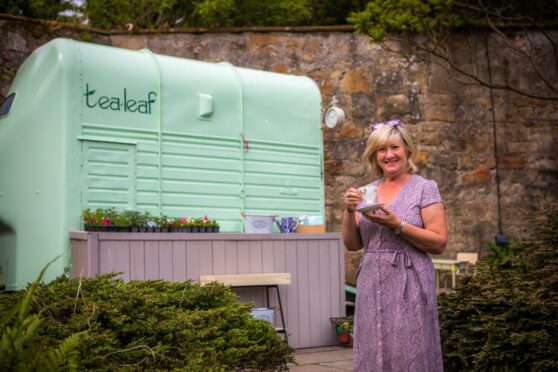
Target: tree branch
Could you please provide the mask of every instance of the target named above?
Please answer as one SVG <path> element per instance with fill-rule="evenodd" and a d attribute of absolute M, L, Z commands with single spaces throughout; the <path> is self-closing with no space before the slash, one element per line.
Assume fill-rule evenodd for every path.
<path fill-rule="evenodd" d="M 541 72 L 537 66 L 534 59 L 532 55 L 517 47 L 510 43 L 507 36 L 500 30 L 496 27 L 490 18 L 487 13 L 485 18 L 487 23 L 492 30 L 502 39 L 507 47 L 512 51 L 521 56 L 527 59 L 537 77 L 554 93 L 558 93 L 558 89 L 554 86 L 548 80 Z M 530 40 L 527 31 L 526 36 L 531 46 L 531 42 Z"/>
<path fill-rule="evenodd" d="M 409 37 L 401 38 L 390 37 L 385 40 L 392 41 L 401 42 L 405 43 L 416 51 L 425 52 L 430 55 L 436 57 L 445 62 L 448 66 L 444 66 L 440 63 L 435 63 L 438 65 L 444 67 L 447 71 L 450 69 L 456 72 L 460 75 L 469 79 L 473 82 L 482 86 L 498 90 L 507 90 L 526 97 L 543 100 L 558 100 L 558 95 L 546 95 L 534 93 L 509 84 L 494 83 L 480 77 L 478 74 L 469 72 L 459 66 L 452 60 L 448 48 L 445 52 L 441 51 L 442 47 L 433 41 L 435 47 L 431 48 L 416 42 Z M 402 51 L 390 50 L 389 51 L 402 54 Z M 453 78 L 456 75 L 450 74 Z M 457 81 L 463 82 L 461 79 Z"/>

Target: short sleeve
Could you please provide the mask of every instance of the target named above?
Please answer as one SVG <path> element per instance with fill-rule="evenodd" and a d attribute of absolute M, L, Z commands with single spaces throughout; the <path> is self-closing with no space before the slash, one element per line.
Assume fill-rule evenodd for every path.
<path fill-rule="evenodd" d="M 425 184 L 422 191 L 422 195 L 420 207 L 423 208 L 434 203 L 443 203 L 443 201 L 438 188 L 437 183 L 433 180 L 426 180 Z"/>

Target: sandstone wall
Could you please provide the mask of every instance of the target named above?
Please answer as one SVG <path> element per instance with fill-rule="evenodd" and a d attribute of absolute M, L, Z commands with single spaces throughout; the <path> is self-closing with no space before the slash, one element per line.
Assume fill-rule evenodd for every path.
<path fill-rule="evenodd" d="M 324 128 L 327 231 L 340 231 L 342 214 L 342 194 L 347 187 L 362 185 L 371 181 L 367 168 L 360 158 L 371 123 L 398 116 L 408 122 L 417 146 L 416 162 L 422 175 L 437 181 L 446 204 L 449 229 L 449 244 L 444 256 L 453 257 L 457 251 L 475 251 L 487 253 L 482 241 L 491 240 L 498 231 L 498 206 L 492 113 L 489 90 L 475 85 L 466 85 L 453 80 L 443 69 L 432 63 L 422 63 L 414 55 L 407 59 L 383 50 L 363 36 L 357 36 L 350 32 L 319 31 L 302 33 L 259 32 L 146 34 L 140 35 L 115 35 L 47 26 L 23 21 L 0 19 L 0 97 L 5 95 L 18 67 L 32 50 L 55 37 L 67 37 L 132 49 L 148 48 L 156 53 L 208 61 L 227 61 L 237 66 L 308 76 L 314 79 L 321 89 L 324 109 L 334 101 L 346 111 L 347 121 L 335 130 Z M 526 215 L 536 213 L 546 199 L 556 199 L 558 182 L 555 147 L 558 130 L 558 102 L 525 98 L 509 92 L 494 91 L 500 186 L 501 225 L 505 234 L 521 237 L 529 230 Z M 535 81 L 517 61 L 517 55 L 492 44 L 494 71 L 495 79 L 518 82 L 523 86 L 537 86 Z M 482 35 L 466 34 L 453 38 L 452 43 L 462 65 L 481 71 L 487 71 Z M 347 253 L 347 273 L 350 282 L 361 253 Z M 543 49 L 540 54 L 550 59 L 552 51 Z M 550 77 L 556 81 L 556 73 L 550 70 Z M 512 66 L 512 74 L 502 68 Z M 541 35 L 532 35 L 535 41 Z"/>

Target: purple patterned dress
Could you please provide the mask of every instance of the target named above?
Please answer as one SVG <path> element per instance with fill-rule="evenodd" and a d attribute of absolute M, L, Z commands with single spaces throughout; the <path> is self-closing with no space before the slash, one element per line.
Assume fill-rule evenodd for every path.
<path fill-rule="evenodd" d="M 353 361 L 354 370 L 359 372 L 380 371 L 443 371 L 437 306 L 434 268 L 430 257 L 387 228 L 360 216 L 359 225 L 365 252 L 357 272 L 357 294 L 356 298 Z M 442 201 L 436 182 L 427 180 L 417 175 L 411 176 L 389 208 L 404 221 L 410 224 L 422 227 L 421 209 L 433 203 Z M 371 185 L 378 185 L 378 180 Z"/>

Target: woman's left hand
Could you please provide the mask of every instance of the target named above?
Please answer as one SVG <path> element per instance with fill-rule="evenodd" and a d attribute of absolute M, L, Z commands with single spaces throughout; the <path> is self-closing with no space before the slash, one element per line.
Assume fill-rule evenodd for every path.
<path fill-rule="evenodd" d="M 401 222 L 400 218 L 396 214 L 382 205 L 379 210 L 368 212 L 363 213 L 363 216 L 369 220 L 380 224 L 392 230 L 394 230 L 398 228 Z"/>

